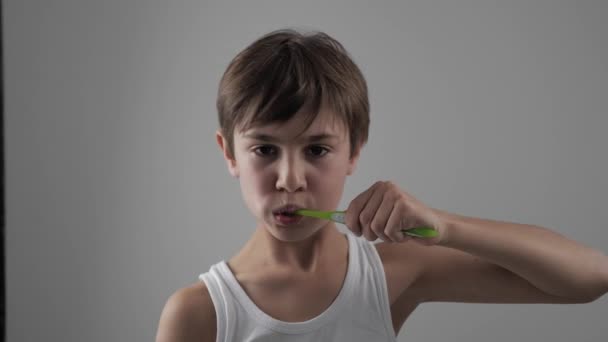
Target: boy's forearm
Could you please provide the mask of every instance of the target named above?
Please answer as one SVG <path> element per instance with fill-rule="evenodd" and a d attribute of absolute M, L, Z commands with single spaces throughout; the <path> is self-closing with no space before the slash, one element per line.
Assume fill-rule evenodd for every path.
<path fill-rule="evenodd" d="M 597 299 L 608 291 L 608 257 L 600 251 L 582 245 L 545 228 L 529 225 L 467 217 L 436 210 L 446 225 L 446 236 L 439 245 L 461 250 L 480 257 L 505 268 L 527 280 L 538 288 L 552 295 L 589 301 Z"/>

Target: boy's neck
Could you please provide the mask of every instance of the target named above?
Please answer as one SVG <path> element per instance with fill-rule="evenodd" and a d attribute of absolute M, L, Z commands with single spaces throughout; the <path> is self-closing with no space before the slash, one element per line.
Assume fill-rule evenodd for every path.
<path fill-rule="evenodd" d="M 325 226 L 318 230 L 315 234 L 304 240 L 293 242 L 287 242 L 279 240 L 273 236 L 263 227 L 257 227 L 254 233 L 235 258 L 241 262 L 245 262 L 249 265 L 257 265 L 257 267 L 271 267 L 275 270 L 281 269 L 286 270 L 305 273 L 311 273 L 317 271 L 324 262 L 326 260 L 338 257 L 342 254 L 344 246 L 347 248 L 345 236 L 336 227 L 334 223 L 330 222 Z"/>

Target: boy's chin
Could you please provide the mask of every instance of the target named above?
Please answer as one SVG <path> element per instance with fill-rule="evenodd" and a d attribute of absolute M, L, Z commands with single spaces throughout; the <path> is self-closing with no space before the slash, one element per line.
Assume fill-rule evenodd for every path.
<path fill-rule="evenodd" d="M 268 233 L 269 233 L 279 240 L 287 242 L 292 241 L 300 241 L 312 237 L 327 227 L 334 224 L 332 222 L 313 219 L 311 222 L 305 219 L 299 222 L 299 224 L 287 225 L 273 223 L 265 225 L 264 227 Z M 319 221 L 321 222 L 314 222 Z"/>
<path fill-rule="evenodd" d="M 285 229 L 278 229 L 270 229 L 269 232 L 275 239 L 286 243 L 293 242 L 303 241 L 311 238 L 319 233 L 320 229 L 313 229 L 294 231 L 289 231 Z"/>

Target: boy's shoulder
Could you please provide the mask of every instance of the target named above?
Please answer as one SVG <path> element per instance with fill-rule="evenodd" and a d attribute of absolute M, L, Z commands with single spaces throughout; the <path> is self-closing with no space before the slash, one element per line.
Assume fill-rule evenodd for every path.
<path fill-rule="evenodd" d="M 169 297 L 162 311 L 157 334 L 156 342 L 173 341 L 215 341 L 216 337 L 216 317 L 214 305 L 206 285 L 203 281 L 191 285 L 177 290 Z"/>

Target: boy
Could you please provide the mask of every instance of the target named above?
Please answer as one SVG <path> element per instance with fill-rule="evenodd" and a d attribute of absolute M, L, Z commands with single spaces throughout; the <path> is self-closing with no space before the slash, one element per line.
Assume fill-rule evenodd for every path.
<path fill-rule="evenodd" d="M 227 262 L 222 261 L 200 276 L 201 282 L 177 291 L 168 300 L 161 315 L 156 341 L 394 341 L 403 323 L 419 304 L 434 301 L 484 303 L 588 303 L 608 292 L 608 258 L 602 253 L 579 244 L 542 227 L 464 217 L 429 207 L 390 182 L 377 182 L 349 203 L 345 225 L 355 234 L 342 234 L 332 222 L 294 215 L 297 208 L 337 210 L 346 177 L 354 172 L 362 147 L 366 144 L 369 122 L 369 107 L 366 83 L 362 74 L 340 43 L 323 33 L 302 34 L 292 30 L 279 30 L 260 38 L 235 57 L 222 78 L 217 102 L 220 125 L 216 138 L 231 175 L 239 179 L 244 200 L 257 221 L 256 230 L 240 251 Z M 431 226 L 440 234 L 433 238 L 411 238 L 400 231 L 417 226 Z"/>

